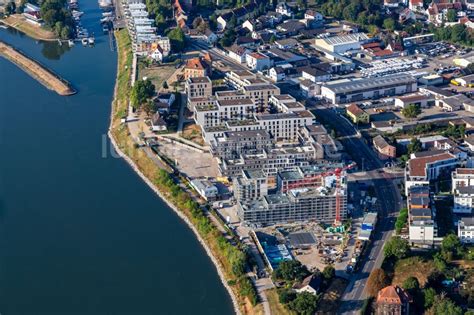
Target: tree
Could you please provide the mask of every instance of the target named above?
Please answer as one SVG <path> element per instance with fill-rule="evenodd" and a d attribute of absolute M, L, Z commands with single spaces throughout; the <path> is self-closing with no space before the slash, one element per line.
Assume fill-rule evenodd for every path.
<path fill-rule="evenodd" d="M 422 145 L 420 140 L 416 138 L 412 138 L 410 143 L 408 146 L 408 152 L 409 154 L 418 152 L 422 150 Z"/>
<path fill-rule="evenodd" d="M 443 239 L 441 246 L 441 250 L 442 254 L 445 258 L 446 259 L 451 260 L 449 259 L 457 257 L 461 255 L 462 255 L 462 246 L 458 237 L 454 234 L 450 234 L 446 236 Z"/>
<path fill-rule="evenodd" d="M 374 269 L 370 274 L 367 281 L 367 288 L 369 296 L 375 297 L 378 293 L 380 290 L 389 285 L 389 280 L 384 270 L 380 269 Z"/>
<path fill-rule="evenodd" d="M 15 2 L 11 1 L 13 2 L 8 2 L 5 8 L 5 14 L 8 15 L 14 14 L 16 11 L 16 6 Z"/>
<path fill-rule="evenodd" d="M 147 80 L 142 80 L 136 81 L 131 91 L 130 98 L 132 105 L 135 109 L 137 109 L 146 102 L 149 98 L 153 96 L 155 92 L 155 87 L 149 79 L 145 79 Z"/>
<path fill-rule="evenodd" d="M 451 315 L 462 315 L 463 313 L 462 309 L 458 306 L 452 301 L 448 298 L 447 298 L 443 295 L 441 295 L 436 297 L 435 301 L 432 307 L 429 311 L 433 314 L 438 315 L 436 314 Z"/>
<path fill-rule="evenodd" d="M 322 273 L 323 278 L 327 279 L 325 280 L 330 280 L 335 277 L 335 270 L 334 266 L 330 265 L 329 265 L 325 267 Z"/>
<path fill-rule="evenodd" d="M 171 47 L 174 52 L 182 52 L 185 47 L 185 41 L 186 41 L 184 33 L 179 27 L 178 27 L 169 31 L 167 35 L 170 39 Z"/>
<path fill-rule="evenodd" d="M 384 249 L 384 253 L 386 257 L 394 257 L 398 259 L 401 259 L 406 257 L 410 251 L 410 248 L 408 242 L 398 236 L 394 236 L 385 244 Z"/>
<path fill-rule="evenodd" d="M 300 281 L 310 274 L 306 267 L 296 260 L 285 260 L 280 263 L 278 267 L 274 272 L 274 277 L 277 279 L 281 279 L 289 281 L 293 281 L 295 280 Z"/>
<path fill-rule="evenodd" d="M 287 304 L 294 300 L 296 298 L 296 294 L 293 290 L 289 289 L 282 289 L 278 291 L 279 299 L 280 303 L 285 304 Z"/>
<path fill-rule="evenodd" d="M 401 209 L 399 214 L 395 223 L 395 226 L 397 234 L 399 234 L 406 224 L 408 219 L 408 210 L 406 207 Z"/>
<path fill-rule="evenodd" d="M 429 288 L 425 288 L 423 291 L 424 297 L 424 308 L 427 309 L 431 308 L 433 305 L 435 301 L 436 297 L 436 290 L 430 287 Z"/>
<path fill-rule="evenodd" d="M 318 296 L 312 294 L 308 292 L 302 292 L 304 293 L 297 294 L 296 298 L 292 301 L 289 304 L 289 308 L 294 311 L 298 314 L 307 315 L 311 315 L 315 313 L 317 308 Z"/>
<path fill-rule="evenodd" d="M 165 80 L 162 85 L 163 89 L 168 89 L 169 87 L 166 80 Z"/>
<path fill-rule="evenodd" d="M 144 103 L 142 107 L 143 111 L 145 112 L 147 116 L 149 116 L 154 113 L 156 112 L 155 105 L 153 101 L 149 100 L 148 101 Z"/>
<path fill-rule="evenodd" d="M 395 28 L 396 23 L 394 19 L 390 18 L 383 20 L 383 28 L 384 28 L 390 31 L 393 31 Z"/>
<path fill-rule="evenodd" d="M 457 20 L 457 14 L 456 10 L 452 9 L 448 9 L 446 16 L 448 22 L 456 22 Z"/>
<path fill-rule="evenodd" d="M 409 277 L 403 282 L 402 287 L 413 297 L 415 297 L 417 294 L 420 288 L 419 282 L 417 278 L 412 276 L 413 277 Z"/>
<path fill-rule="evenodd" d="M 409 104 L 409 105 L 402 109 L 401 114 L 407 118 L 415 118 L 422 113 L 419 105 L 413 104 Z"/>

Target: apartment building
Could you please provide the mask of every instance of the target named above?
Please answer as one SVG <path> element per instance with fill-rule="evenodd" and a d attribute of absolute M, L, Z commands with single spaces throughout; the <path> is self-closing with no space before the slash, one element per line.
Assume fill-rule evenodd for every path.
<path fill-rule="evenodd" d="M 187 96 L 188 102 L 188 106 L 192 110 L 194 110 L 195 103 L 194 103 L 193 99 L 199 99 L 208 98 L 212 96 L 212 82 L 209 77 L 191 77 L 186 80 L 185 85 L 185 92 Z"/>
<path fill-rule="evenodd" d="M 474 168 L 457 168 L 452 174 L 452 193 L 454 197 L 453 213 L 460 214 L 472 214 L 474 207 Z"/>
<path fill-rule="evenodd" d="M 416 157 L 412 157 L 408 162 L 405 171 L 405 192 L 407 195 L 410 188 L 414 186 L 427 185 L 432 181 L 437 180 L 440 175 L 448 175 L 459 163 L 458 158 L 454 155 L 448 152 L 440 151 L 427 151 L 418 153 Z"/>
<path fill-rule="evenodd" d="M 336 210 L 338 205 L 341 219 L 347 218 L 347 194 L 346 187 L 344 184 L 338 191 L 332 186 L 323 186 L 290 190 L 285 193 L 270 194 L 250 203 L 245 203 L 239 202 L 237 211 L 239 218 L 243 221 L 253 225 L 260 226 L 293 222 L 303 222 L 314 221 L 328 223 L 333 223 L 336 218 Z"/>
<path fill-rule="evenodd" d="M 297 167 L 307 166 L 315 160 L 315 151 L 312 146 L 304 145 L 294 145 L 290 146 L 282 146 L 273 148 L 267 151 L 255 154 L 242 154 L 239 158 L 231 159 L 221 159 L 221 160 L 218 166 L 219 171 L 222 176 L 235 177 L 240 175 L 244 170 L 249 171 L 259 170 L 263 171 L 266 176 L 275 176 L 279 171 L 288 170 L 293 170 Z"/>
<path fill-rule="evenodd" d="M 325 186 L 327 180 L 334 180 L 334 176 L 329 176 L 328 173 L 332 172 L 336 169 L 345 166 L 341 163 L 326 163 L 322 164 L 317 164 L 306 166 L 298 167 L 294 170 L 289 170 L 278 172 L 277 177 L 277 191 L 284 193 L 293 189 L 298 189 L 308 187 L 316 187 Z M 345 181 L 346 175 L 345 173 L 341 175 L 343 183 Z"/>
<path fill-rule="evenodd" d="M 280 95 L 280 89 L 275 85 L 264 82 L 263 84 L 257 84 L 247 85 L 242 88 L 243 93 L 253 100 L 260 112 L 262 112 L 268 109 L 269 99 L 274 95 Z"/>
<path fill-rule="evenodd" d="M 317 152 L 317 159 L 334 160 L 340 160 L 343 147 L 339 142 L 335 140 L 329 135 L 327 131 L 323 125 L 307 125 L 300 129 L 298 134 L 300 142 L 307 143 L 311 143 Z"/>
<path fill-rule="evenodd" d="M 437 224 L 435 220 L 436 211 L 431 200 L 431 195 L 429 186 L 414 186 L 409 188 L 408 192 L 407 201 L 409 212 L 408 220 L 409 224 L 409 240 L 412 245 L 428 246 L 432 246 L 437 236 Z"/>
<path fill-rule="evenodd" d="M 211 104 L 203 106 L 195 106 L 194 111 L 194 119 L 196 123 L 202 127 L 213 127 L 221 125 L 228 120 L 241 120 L 253 118 L 255 111 L 255 104 L 250 98 L 239 98 L 237 99 L 217 99 Z"/>
<path fill-rule="evenodd" d="M 260 170 L 253 171 L 242 171 L 242 175 L 233 179 L 233 189 L 234 196 L 238 202 L 249 202 L 263 197 L 264 196 L 268 195 L 268 187 L 267 176 Z"/>
<path fill-rule="evenodd" d="M 458 236 L 461 242 L 461 243 L 465 243 L 470 244 L 474 243 L 474 217 L 463 217 L 465 218 L 461 218 L 458 222 Z"/>
<path fill-rule="evenodd" d="M 222 136 L 213 138 L 210 143 L 210 150 L 213 156 L 218 158 L 229 159 L 237 158 L 243 154 L 253 154 L 262 152 L 271 149 L 274 145 L 274 141 L 268 131 L 264 129 L 259 129 L 257 130 L 229 131 L 224 132 Z"/>
<path fill-rule="evenodd" d="M 272 114 L 263 114 L 255 115 L 255 118 L 261 127 L 269 131 L 272 136 L 278 141 L 283 140 L 297 141 L 298 137 L 298 131 L 303 127 L 308 125 L 312 125 L 315 118 L 311 112 L 305 110 L 303 111 L 291 112 Z"/>

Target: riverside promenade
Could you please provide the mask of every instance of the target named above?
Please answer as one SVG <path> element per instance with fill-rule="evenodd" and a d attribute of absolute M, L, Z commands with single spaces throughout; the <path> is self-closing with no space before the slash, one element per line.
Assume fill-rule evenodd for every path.
<path fill-rule="evenodd" d="M 0 55 L 15 64 L 20 68 L 47 88 L 54 91 L 60 95 L 65 96 L 73 95 L 77 92 L 70 86 L 68 82 L 62 79 L 51 71 L 37 62 L 28 57 L 17 50 L 1 41 L 0 42 Z"/>

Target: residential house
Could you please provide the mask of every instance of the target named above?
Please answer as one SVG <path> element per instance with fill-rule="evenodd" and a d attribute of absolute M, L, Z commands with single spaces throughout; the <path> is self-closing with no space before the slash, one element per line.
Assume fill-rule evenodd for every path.
<path fill-rule="evenodd" d="M 384 0 L 383 5 L 385 6 L 383 7 L 390 8 L 397 8 L 399 5 L 400 4 L 400 0 Z"/>
<path fill-rule="evenodd" d="M 231 46 L 226 48 L 227 56 L 235 61 L 239 63 L 245 63 L 246 61 L 246 56 L 252 51 L 249 49 L 235 44 Z"/>
<path fill-rule="evenodd" d="M 446 21 L 446 17 L 448 10 L 452 9 L 456 11 L 462 10 L 462 4 L 459 0 L 455 0 L 452 2 L 437 2 L 433 1 L 429 6 L 425 13 L 428 15 L 428 21 L 435 24 L 439 25 Z"/>
<path fill-rule="evenodd" d="M 425 8 L 424 10 L 423 0 L 409 0 L 409 4 L 408 8 L 413 11 L 418 12 L 424 12 Z"/>
<path fill-rule="evenodd" d="M 175 100 L 175 94 L 173 93 L 161 93 L 156 97 L 154 99 L 155 107 L 160 114 L 168 113 L 171 107 Z"/>
<path fill-rule="evenodd" d="M 404 23 L 415 22 L 416 20 L 416 14 L 410 9 L 409 8 L 405 8 L 404 10 L 400 12 L 399 17 L 399 23 L 404 24 Z"/>
<path fill-rule="evenodd" d="M 308 98 L 315 97 L 320 94 L 321 89 L 321 85 L 310 80 L 306 79 L 302 80 L 300 80 L 299 84 L 301 92 L 303 96 Z"/>
<path fill-rule="evenodd" d="M 219 193 L 218 189 L 213 183 L 208 180 L 200 179 L 195 179 L 190 181 L 191 186 L 198 192 L 200 196 L 204 198 L 206 201 L 215 200 L 217 199 Z"/>
<path fill-rule="evenodd" d="M 289 50 L 294 48 L 298 45 L 298 41 L 295 39 L 291 38 L 287 38 L 287 39 L 276 40 L 274 44 L 280 49 L 285 50 Z"/>
<path fill-rule="evenodd" d="M 161 131 L 165 131 L 167 130 L 167 126 L 165 121 L 164 120 L 161 116 L 159 112 L 158 112 L 154 114 L 151 119 L 151 130 L 155 132 Z"/>
<path fill-rule="evenodd" d="M 471 152 L 474 152 L 474 135 L 470 135 L 464 139 L 464 144 L 467 145 L 467 146 Z"/>
<path fill-rule="evenodd" d="M 320 289 L 321 283 L 321 277 L 322 276 L 313 274 L 308 276 L 300 283 L 296 283 L 293 287 L 294 291 L 298 293 L 308 292 L 314 295 L 317 295 Z"/>
<path fill-rule="evenodd" d="M 398 286 L 390 285 L 380 290 L 377 295 L 376 302 L 376 308 L 375 315 L 409 315 L 409 305 L 412 301 L 412 299 L 407 292 Z"/>
<path fill-rule="evenodd" d="M 22 15 L 26 18 L 26 22 L 27 21 L 38 26 L 42 26 L 43 25 L 43 21 L 41 16 L 40 7 L 30 3 L 26 3 Z"/>
<path fill-rule="evenodd" d="M 392 145 L 391 145 L 380 135 L 376 135 L 378 136 L 374 137 L 373 142 L 374 147 L 378 153 L 379 154 L 379 158 L 383 159 L 396 158 L 396 147 Z"/>
<path fill-rule="evenodd" d="M 369 114 L 355 104 L 352 104 L 347 107 L 346 108 L 346 112 L 349 117 L 354 124 L 360 124 L 358 123 L 364 124 L 368 124 L 370 120 L 370 118 Z"/>
<path fill-rule="evenodd" d="M 246 59 L 247 66 L 251 69 L 257 71 L 261 71 L 270 68 L 271 64 L 270 58 L 268 56 L 258 52 L 254 52 L 254 53 L 247 54 Z"/>
<path fill-rule="evenodd" d="M 286 76 L 284 69 L 281 67 L 272 67 L 269 71 L 269 75 L 270 79 L 274 82 L 279 82 L 285 80 Z"/>
<path fill-rule="evenodd" d="M 304 19 L 309 20 L 313 20 L 319 22 L 324 20 L 324 18 L 322 14 L 316 11 L 309 9 L 305 11 Z"/>
<path fill-rule="evenodd" d="M 185 80 L 192 77 L 203 77 L 210 76 L 212 72 L 212 61 L 210 55 L 206 54 L 205 56 L 192 58 L 187 60 L 184 69 L 184 76 Z"/>
<path fill-rule="evenodd" d="M 203 34 L 206 41 L 209 45 L 213 45 L 218 41 L 218 37 L 213 31 L 208 28 L 204 31 L 204 34 Z"/>
<path fill-rule="evenodd" d="M 470 244 L 474 243 L 474 217 L 463 217 L 465 218 L 461 218 L 458 222 L 458 236 L 461 242 L 462 243 L 466 244 Z"/>
<path fill-rule="evenodd" d="M 321 82 L 325 82 L 330 80 L 331 79 L 331 75 L 327 72 L 315 67 L 311 67 L 307 66 L 309 67 L 303 67 L 301 72 L 302 74 L 302 78 L 305 79 L 309 80 L 314 83 Z"/>
<path fill-rule="evenodd" d="M 282 15 L 282 16 L 291 17 L 293 16 L 293 12 L 291 8 L 285 3 L 287 2 L 280 2 L 276 7 L 276 13 L 278 13 Z"/>
<path fill-rule="evenodd" d="M 298 35 L 300 31 L 305 29 L 306 28 L 305 24 L 304 24 L 298 20 L 288 20 L 277 26 L 277 30 L 285 35 L 289 36 L 293 36 Z"/>

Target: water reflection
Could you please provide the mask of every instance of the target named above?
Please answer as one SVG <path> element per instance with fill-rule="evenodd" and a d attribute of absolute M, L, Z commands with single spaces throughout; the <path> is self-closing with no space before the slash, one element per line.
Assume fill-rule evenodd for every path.
<path fill-rule="evenodd" d="M 48 59 L 53 60 L 59 60 L 63 54 L 71 49 L 66 42 L 60 45 L 55 41 L 36 41 L 37 45 L 42 45 L 42 50 L 41 48 L 42 55 Z M 8 33 L 22 37 L 29 37 L 21 32 L 13 28 L 8 27 L 6 30 Z"/>

